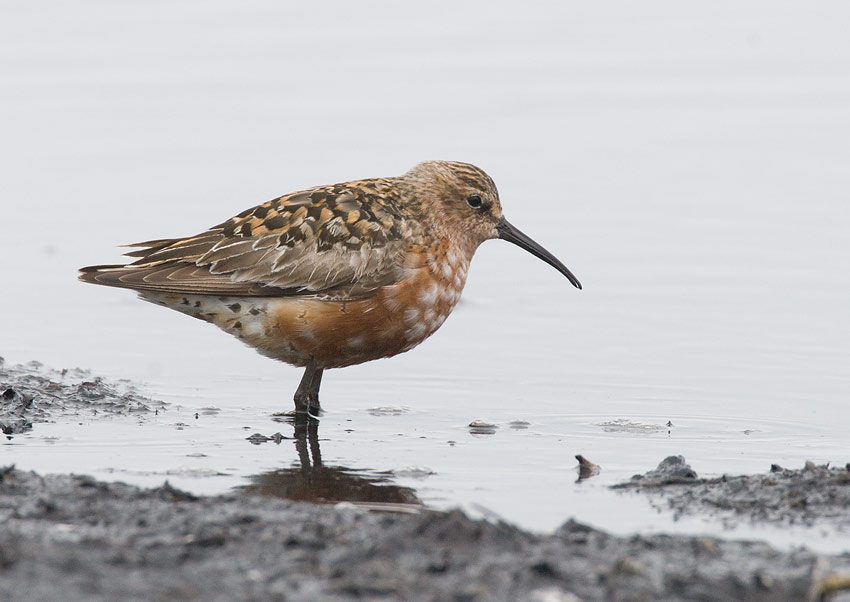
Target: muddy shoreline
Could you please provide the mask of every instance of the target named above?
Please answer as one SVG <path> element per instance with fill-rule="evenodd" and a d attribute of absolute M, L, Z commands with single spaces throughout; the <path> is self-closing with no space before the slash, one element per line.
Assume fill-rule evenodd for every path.
<path fill-rule="evenodd" d="M 765 474 L 743 475 L 725 475 L 714 478 L 700 478 L 681 456 L 672 456 L 663 460 L 657 468 L 642 475 L 635 475 L 630 481 L 612 486 L 615 490 L 635 492 L 647 496 L 656 510 L 673 512 L 674 517 L 693 516 L 711 517 L 719 522 L 733 525 L 740 521 L 756 524 L 765 523 L 784 526 L 801 525 L 810 528 L 826 526 L 845 534 L 850 542 L 850 463 L 841 466 L 817 465 L 808 461 L 801 469 L 789 469 L 773 464 Z"/>
<path fill-rule="evenodd" d="M 571 520 L 549 536 L 535 536 L 506 524 L 475 521 L 458 512 L 420 511 L 414 514 L 365 510 L 352 504 L 316 505 L 249 495 L 197 497 L 166 486 L 149 490 L 72 475 L 42 475 L 6 468 L 0 484 L 0 599 L 12 602 L 27 600 L 268 600 L 316 602 L 350 600 L 473 600 L 534 602 L 639 600 L 794 601 L 821 599 L 822 590 L 850 571 L 850 557 L 817 555 L 805 550 L 779 552 L 764 543 L 663 535 L 615 537 Z"/>
<path fill-rule="evenodd" d="M 226 495 L 198 497 L 166 485 L 153 489 L 99 481 L 84 475 L 42 475 L 8 466 L 0 470 L 0 601 L 215 600 L 262 600 L 332 602 L 352 600 L 564 602 L 663 600 L 740 601 L 850 601 L 850 554 L 824 555 L 801 549 L 782 552 L 762 542 L 657 534 L 617 537 L 571 520 L 549 535 L 535 535 L 501 522 L 472 520 L 460 512 L 438 512 L 421 506 L 413 491 L 400 489 L 385 499 L 391 488 L 380 482 L 351 481 L 344 471 L 322 466 L 310 474 L 293 470 Z M 664 459 L 657 468 L 614 487 L 624 495 L 646 495 L 660 511 L 703 516 L 718 521 L 768 522 L 779 525 L 829 526 L 841 533 L 850 529 L 850 470 L 845 466 L 805 466 L 794 471 L 775 466 L 764 474 L 701 480 L 680 456 Z M 84 372 L 51 371 L 35 364 L 8 366 L 0 362 L 0 424 L 8 438 L 31 429 L 40 422 L 86 416 L 121 414 L 139 416 L 158 411 L 163 404 L 140 396 L 129 383 L 110 383 Z M 315 490 L 339 489 L 341 482 L 355 492 L 358 503 L 316 504 L 277 498 L 282 482 L 289 498 L 308 499 Z M 310 438 L 305 437 L 303 453 L 309 458 Z"/>
<path fill-rule="evenodd" d="M 0 356 L 0 432 L 8 437 L 32 430 L 35 424 L 83 416 L 91 417 L 104 416 L 138 416 L 157 411 L 166 405 L 162 402 L 142 396 L 131 382 L 124 380 L 111 382 L 78 368 L 57 370 L 49 368 L 36 361 L 20 365 L 10 365 Z"/>

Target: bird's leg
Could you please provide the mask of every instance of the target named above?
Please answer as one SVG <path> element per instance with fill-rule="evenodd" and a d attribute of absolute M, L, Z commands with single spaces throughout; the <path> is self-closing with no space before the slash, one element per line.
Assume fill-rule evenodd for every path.
<path fill-rule="evenodd" d="M 308 415 L 312 418 L 319 419 L 321 410 L 319 398 L 319 390 L 323 374 L 323 369 L 318 368 L 315 369 L 311 383 L 311 391 L 312 393 L 308 409 Z"/>
<path fill-rule="evenodd" d="M 319 393 L 323 369 L 316 366 L 315 362 L 312 357 L 306 367 L 302 378 L 294 396 L 296 414 L 305 414 L 317 418 L 320 410 Z"/>

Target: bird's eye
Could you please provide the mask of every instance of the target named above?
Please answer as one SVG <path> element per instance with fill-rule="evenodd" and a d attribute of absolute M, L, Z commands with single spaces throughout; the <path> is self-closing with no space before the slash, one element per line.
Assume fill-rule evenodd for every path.
<path fill-rule="evenodd" d="M 479 195 L 470 195 L 466 200 L 469 206 L 473 208 L 479 208 L 482 206 L 483 202 Z"/>

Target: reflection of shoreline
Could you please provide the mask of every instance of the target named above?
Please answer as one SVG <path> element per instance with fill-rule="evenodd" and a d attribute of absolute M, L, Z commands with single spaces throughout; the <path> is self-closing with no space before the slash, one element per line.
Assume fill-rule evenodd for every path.
<path fill-rule="evenodd" d="M 357 470 L 339 466 L 325 466 L 322 462 L 317 422 L 312 421 L 307 425 L 297 424 L 294 428 L 294 440 L 299 459 L 300 466 L 275 470 L 250 477 L 250 484 L 236 488 L 241 492 L 301 501 L 318 502 L 354 502 L 422 505 L 414 489 L 395 485 L 388 477 L 358 474 Z"/>

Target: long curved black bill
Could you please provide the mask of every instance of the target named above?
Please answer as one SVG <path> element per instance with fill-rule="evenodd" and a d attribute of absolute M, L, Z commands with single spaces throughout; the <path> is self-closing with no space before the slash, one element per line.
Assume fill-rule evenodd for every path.
<path fill-rule="evenodd" d="M 579 281 L 570 271 L 570 270 L 553 255 L 525 234 L 516 228 L 503 218 L 502 218 L 496 227 L 499 234 L 499 238 L 510 242 L 529 252 L 552 266 L 564 275 L 576 288 L 581 289 L 582 287 Z"/>

